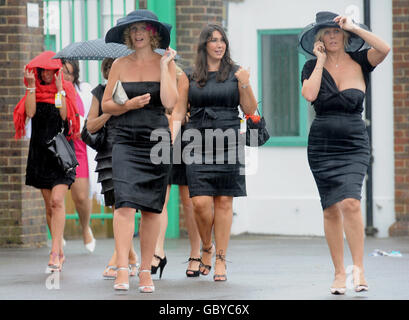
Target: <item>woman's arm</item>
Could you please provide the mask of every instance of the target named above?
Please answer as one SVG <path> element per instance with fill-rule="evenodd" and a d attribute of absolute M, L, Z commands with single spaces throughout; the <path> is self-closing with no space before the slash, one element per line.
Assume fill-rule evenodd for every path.
<path fill-rule="evenodd" d="M 61 118 L 65 121 L 67 117 L 66 98 L 66 97 L 61 94 L 60 93 L 61 102 L 61 106 L 59 109 L 60 114 Z M 60 69 L 54 76 L 57 89 L 58 94 L 59 93 L 62 91 L 63 91 L 62 79 L 61 75 L 62 73 L 62 69 Z"/>
<path fill-rule="evenodd" d="M 173 109 L 169 123 L 170 123 L 170 128 L 172 136 L 172 143 L 176 137 L 183 122 L 184 122 L 187 111 L 189 85 L 189 81 L 184 71 L 180 76 L 177 83 L 178 91 L 178 99 Z"/>
<path fill-rule="evenodd" d="M 390 46 L 382 39 L 376 35 L 371 32 L 361 28 L 360 26 L 353 23 L 351 17 L 339 16 L 334 19 L 335 22 L 339 24 L 341 28 L 347 31 L 354 33 L 360 37 L 372 47 L 368 52 L 368 60 L 372 66 L 376 66 L 382 62 L 391 50 Z"/>
<path fill-rule="evenodd" d="M 114 102 L 112 97 L 113 91 L 116 81 L 120 79 L 120 75 L 121 65 L 126 57 L 115 60 L 112 65 L 109 73 L 108 82 L 105 89 L 104 94 L 102 101 L 102 111 L 109 114 L 114 115 L 120 115 L 125 113 L 130 110 L 141 108 L 150 102 L 150 95 L 149 93 L 129 99 L 124 105 L 120 105 Z"/>
<path fill-rule="evenodd" d="M 172 49 L 168 48 L 165 53 L 161 59 L 160 64 L 160 93 L 161 101 L 164 107 L 168 109 L 173 107 L 177 103 L 178 97 L 178 92 L 176 82 L 176 68 L 175 63 L 173 60 L 176 55 L 176 51 Z"/>
<path fill-rule="evenodd" d="M 303 80 L 302 92 L 301 90 L 302 95 L 307 101 L 311 102 L 315 101 L 318 95 L 320 89 L 324 65 L 327 57 L 325 51 L 325 47 L 322 41 L 317 41 L 314 45 L 314 49 L 313 51 L 317 58 L 317 61 L 314 69 L 309 79 Z"/>
<path fill-rule="evenodd" d="M 238 80 L 238 84 L 240 99 L 240 104 L 243 112 L 248 115 L 253 115 L 257 109 L 257 102 L 250 84 L 249 78 L 250 76 L 249 70 L 244 70 L 241 66 L 235 74 L 235 75 Z"/>
<path fill-rule="evenodd" d="M 34 117 L 34 116 L 36 112 L 36 94 L 35 87 L 36 89 L 35 80 L 35 76 L 33 71 L 28 71 L 30 70 L 26 69 L 24 71 L 24 76 L 28 84 L 27 90 L 32 89 L 27 92 L 27 96 L 25 102 L 25 109 L 26 115 L 30 118 Z"/>
<path fill-rule="evenodd" d="M 87 129 L 90 133 L 94 133 L 101 129 L 109 119 L 111 116 L 110 114 L 104 113 L 99 116 L 99 103 L 98 99 L 94 96 L 93 95 L 91 105 L 87 118 Z"/>

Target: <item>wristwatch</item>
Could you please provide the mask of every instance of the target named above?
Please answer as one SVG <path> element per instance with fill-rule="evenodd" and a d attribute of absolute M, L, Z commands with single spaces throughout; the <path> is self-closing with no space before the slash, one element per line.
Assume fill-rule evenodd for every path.
<path fill-rule="evenodd" d="M 62 96 L 66 97 L 66 92 L 63 90 L 60 91 L 60 92 Z"/>

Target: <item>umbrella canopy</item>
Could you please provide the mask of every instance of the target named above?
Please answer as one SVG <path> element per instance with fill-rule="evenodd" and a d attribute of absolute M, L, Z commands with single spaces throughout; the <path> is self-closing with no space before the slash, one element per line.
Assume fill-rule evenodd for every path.
<path fill-rule="evenodd" d="M 104 39 L 96 39 L 92 40 L 77 42 L 70 44 L 57 53 L 53 58 L 54 59 L 82 60 L 102 60 L 106 58 L 116 58 L 129 55 L 134 51 L 130 49 L 125 45 L 116 43 L 105 43 Z"/>
<path fill-rule="evenodd" d="M 54 59 L 81 60 L 102 60 L 106 58 L 113 58 L 113 59 L 128 55 L 134 52 L 133 50 L 129 49 L 126 45 L 117 43 L 105 43 L 105 39 L 97 39 L 95 40 L 91 40 L 79 42 L 72 43 L 67 46 L 57 53 L 53 58 Z M 158 52 L 156 53 L 163 55 L 166 50 L 158 48 L 153 51 Z M 180 59 L 179 55 L 176 55 L 175 60 Z"/>

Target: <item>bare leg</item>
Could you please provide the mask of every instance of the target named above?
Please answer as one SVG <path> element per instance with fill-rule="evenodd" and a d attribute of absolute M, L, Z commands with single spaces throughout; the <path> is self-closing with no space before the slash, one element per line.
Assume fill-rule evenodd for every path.
<path fill-rule="evenodd" d="M 342 216 L 339 205 L 338 203 L 329 207 L 324 210 L 324 229 L 326 238 L 330 251 L 335 270 L 335 279 L 332 285 L 332 288 L 346 288 L 346 277 L 344 263 L 344 249 L 343 226 L 343 221 Z"/>
<path fill-rule="evenodd" d="M 79 216 L 80 223 L 82 227 L 83 236 L 84 244 L 90 243 L 93 239 L 89 229 L 91 210 L 91 200 L 89 197 L 89 178 L 76 178 L 75 182 L 71 185 L 71 193 L 74 204 Z"/>
<path fill-rule="evenodd" d="M 214 223 L 216 246 L 216 251 L 215 276 L 215 280 L 224 280 L 226 272 L 225 258 L 230 237 L 233 213 L 232 207 L 233 199 L 232 197 L 224 196 L 215 197 L 214 210 Z M 220 274 L 220 277 L 216 276 Z"/>
<path fill-rule="evenodd" d="M 150 273 L 152 260 L 155 250 L 156 243 L 158 238 L 161 226 L 160 223 L 160 214 L 150 212 L 142 211 L 142 214 L 140 230 L 141 261 L 140 270 L 149 270 L 149 272 L 144 272 L 140 273 L 139 277 L 140 279 L 139 286 L 149 286 L 153 285 L 152 279 Z"/>
<path fill-rule="evenodd" d="M 203 244 L 203 248 L 211 251 L 209 252 L 203 252 L 202 257 L 202 264 L 210 266 L 211 262 L 212 253 L 211 249 L 212 245 L 212 231 L 214 222 L 213 207 L 213 197 L 209 196 L 196 196 L 192 198 L 192 200 L 195 218 L 200 236 Z M 209 270 L 201 266 L 200 271 L 206 276 L 209 272 Z"/>
<path fill-rule="evenodd" d="M 129 208 L 124 207 L 114 210 L 114 221 L 113 225 L 115 241 L 115 248 L 117 256 L 117 268 L 128 268 L 129 251 L 130 251 L 134 231 L 135 209 Z M 117 272 L 117 277 L 115 282 L 116 284 L 123 283 L 129 283 L 128 274 L 128 270 L 121 270 Z"/>
<path fill-rule="evenodd" d="M 56 185 L 51 191 L 47 190 L 42 190 L 42 193 L 46 202 L 48 202 L 47 206 L 51 209 L 50 230 L 52 238 L 51 251 L 53 253 L 58 254 L 58 256 L 50 256 L 49 264 L 54 264 L 59 265 L 61 261 L 60 262 L 60 257 L 64 256 L 62 244 L 62 240 L 64 231 L 65 223 L 65 208 L 64 201 L 65 195 L 68 189 L 68 185 Z"/>
<path fill-rule="evenodd" d="M 343 214 L 344 220 L 344 227 L 345 233 L 351 253 L 354 266 L 358 268 L 354 271 L 354 285 L 367 285 L 366 281 L 364 277 L 364 267 L 363 263 L 364 249 L 364 227 L 361 210 L 360 201 L 356 199 L 349 198 L 342 201 L 340 205 Z"/>
<path fill-rule="evenodd" d="M 164 205 L 162 213 L 158 216 L 160 216 L 160 230 L 158 238 L 156 243 L 155 250 L 154 254 L 162 258 L 166 257 L 165 256 L 164 247 L 165 238 L 168 222 L 168 215 L 167 206 L 169 198 L 170 190 L 170 185 L 168 185 L 166 193 L 166 196 Z M 151 264 L 153 266 L 158 266 L 160 261 L 157 258 L 153 257 Z"/>
<path fill-rule="evenodd" d="M 187 186 L 179 186 L 179 191 L 186 223 L 190 245 L 190 253 L 189 257 L 198 259 L 200 256 L 200 236 L 196 222 L 194 216 L 193 209 L 193 205 L 191 200 L 189 196 L 189 191 Z M 193 274 L 193 271 L 199 269 L 200 262 L 194 261 L 190 261 L 187 269 L 192 271 L 186 271 L 190 274 Z"/>

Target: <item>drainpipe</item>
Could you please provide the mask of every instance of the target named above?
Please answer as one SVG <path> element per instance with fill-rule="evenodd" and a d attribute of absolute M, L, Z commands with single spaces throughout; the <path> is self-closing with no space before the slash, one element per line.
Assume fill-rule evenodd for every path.
<path fill-rule="evenodd" d="M 370 146 L 370 164 L 369 164 L 366 182 L 366 225 L 365 232 L 367 236 L 374 236 L 378 231 L 373 225 L 373 165 L 372 142 L 372 100 L 371 79 L 371 75 L 369 75 L 369 83 L 366 96 L 365 103 L 365 116 L 367 123 L 367 130 L 369 138 Z M 364 0 L 364 23 L 370 30 L 370 0 Z"/>

